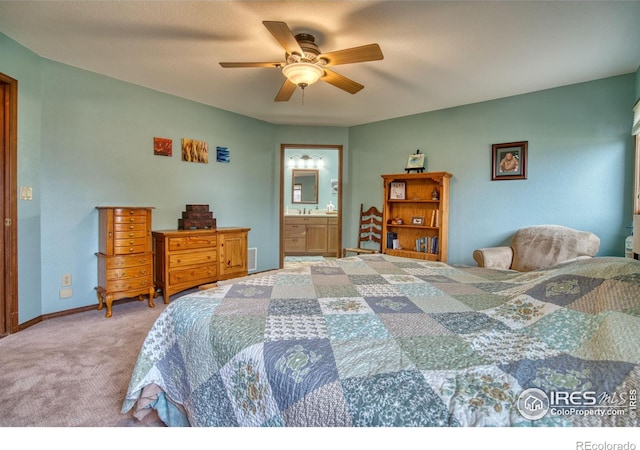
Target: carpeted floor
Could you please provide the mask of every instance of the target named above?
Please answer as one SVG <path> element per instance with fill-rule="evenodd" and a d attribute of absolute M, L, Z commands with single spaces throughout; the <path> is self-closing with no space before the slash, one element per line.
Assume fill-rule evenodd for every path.
<path fill-rule="evenodd" d="M 164 307 L 162 299 L 158 297 L 155 308 L 149 308 L 146 302 L 115 303 L 113 307 L 113 317 L 106 319 L 103 311 L 96 310 L 48 320 L 0 340 L 0 427 L 97 427 L 158 426 L 162 424 L 154 417 L 140 423 L 129 414 L 119 413 L 137 356 L 147 332 Z"/>

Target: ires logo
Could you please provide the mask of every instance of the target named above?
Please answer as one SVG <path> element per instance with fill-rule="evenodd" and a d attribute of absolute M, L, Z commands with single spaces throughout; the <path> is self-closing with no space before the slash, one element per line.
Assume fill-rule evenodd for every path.
<path fill-rule="evenodd" d="M 575 392 L 556 392 L 552 391 L 549 396 L 550 404 L 554 407 L 561 407 L 565 406 L 569 407 L 592 406 L 598 405 L 598 395 L 595 391 Z"/>
<path fill-rule="evenodd" d="M 603 416 L 624 415 L 628 413 L 631 418 L 636 418 L 636 391 L 632 390 L 627 393 L 616 393 L 610 394 L 605 392 L 599 393 L 595 391 L 553 391 L 548 394 L 538 388 L 531 388 L 523 391 L 518 398 L 517 407 L 523 417 L 530 420 L 539 420 L 549 413 L 556 416 L 578 415 L 583 416 Z"/>

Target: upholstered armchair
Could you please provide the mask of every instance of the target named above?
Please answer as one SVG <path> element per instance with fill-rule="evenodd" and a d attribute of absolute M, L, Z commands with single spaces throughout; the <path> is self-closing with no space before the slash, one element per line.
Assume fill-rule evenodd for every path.
<path fill-rule="evenodd" d="M 514 234 L 510 246 L 492 247 L 475 250 L 472 255 L 479 267 L 502 269 L 509 269 L 524 272 L 555 265 L 561 263 L 595 256 L 599 249 L 600 239 L 591 232 L 575 230 L 567 227 L 556 225 L 540 225 L 520 229 Z"/>

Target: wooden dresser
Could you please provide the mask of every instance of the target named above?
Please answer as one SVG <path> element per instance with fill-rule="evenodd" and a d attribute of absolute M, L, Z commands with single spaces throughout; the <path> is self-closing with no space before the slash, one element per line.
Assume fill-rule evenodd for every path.
<path fill-rule="evenodd" d="M 201 285 L 213 282 L 247 275 L 247 260 L 248 244 L 247 239 L 250 228 L 216 228 L 214 229 L 179 230 L 167 230 L 153 231 L 153 236 L 155 259 L 155 275 L 154 280 L 157 288 L 161 289 L 166 304 L 172 294 Z"/>
<path fill-rule="evenodd" d="M 144 295 L 149 295 L 149 306 L 154 307 L 153 299 L 155 295 L 155 288 L 153 282 L 153 258 L 151 234 L 152 220 L 152 207 L 96 207 L 99 211 L 99 251 L 96 255 L 98 259 L 98 284 L 96 288 L 99 304 L 98 309 L 102 310 L 106 302 L 106 317 L 112 317 L 112 304 L 114 300 L 138 296 L 141 301 Z"/>

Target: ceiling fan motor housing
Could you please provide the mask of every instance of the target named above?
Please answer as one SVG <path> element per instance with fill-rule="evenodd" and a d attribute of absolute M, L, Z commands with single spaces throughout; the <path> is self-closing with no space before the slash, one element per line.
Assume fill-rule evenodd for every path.
<path fill-rule="evenodd" d="M 294 36 L 305 55 L 301 55 L 301 59 L 304 58 L 311 62 L 315 62 L 317 57 L 321 52 L 319 48 L 315 42 L 315 39 L 313 35 L 305 33 L 300 33 Z"/>

